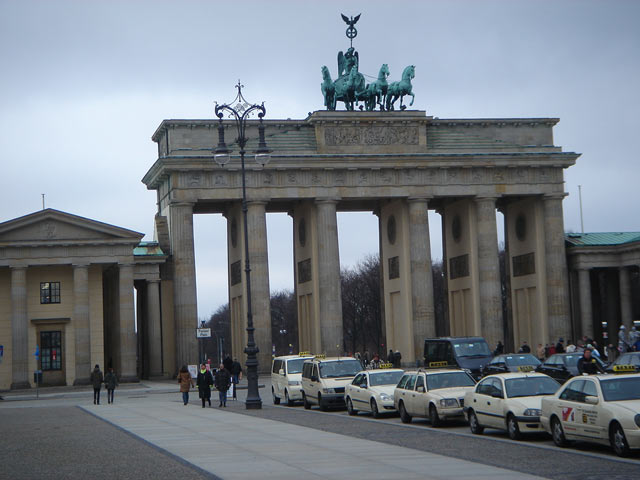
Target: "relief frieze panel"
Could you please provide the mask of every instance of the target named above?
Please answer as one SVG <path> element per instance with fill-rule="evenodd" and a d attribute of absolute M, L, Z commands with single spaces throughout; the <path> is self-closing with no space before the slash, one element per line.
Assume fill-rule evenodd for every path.
<path fill-rule="evenodd" d="M 327 127 L 324 132 L 325 142 L 327 146 L 345 146 L 368 145 L 418 145 L 419 141 L 419 134 L 417 126 L 398 127 L 396 126 L 373 126 L 359 127 L 341 126 L 339 127 Z"/>

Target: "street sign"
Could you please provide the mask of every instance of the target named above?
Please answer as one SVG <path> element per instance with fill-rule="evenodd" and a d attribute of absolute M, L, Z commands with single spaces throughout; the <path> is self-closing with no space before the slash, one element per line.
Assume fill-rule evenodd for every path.
<path fill-rule="evenodd" d="M 211 328 L 197 328 L 197 338 L 210 338 L 211 336 Z"/>

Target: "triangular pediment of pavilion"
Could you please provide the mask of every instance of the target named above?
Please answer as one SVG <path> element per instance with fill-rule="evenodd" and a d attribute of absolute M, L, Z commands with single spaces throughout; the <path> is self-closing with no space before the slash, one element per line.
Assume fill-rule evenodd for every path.
<path fill-rule="evenodd" d="M 10 246 L 52 244 L 93 244 L 116 243 L 128 243 L 137 244 L 145 234 L 53 209 L 46 209 L 14 219 L 0 223 L 0 246 Z"/>

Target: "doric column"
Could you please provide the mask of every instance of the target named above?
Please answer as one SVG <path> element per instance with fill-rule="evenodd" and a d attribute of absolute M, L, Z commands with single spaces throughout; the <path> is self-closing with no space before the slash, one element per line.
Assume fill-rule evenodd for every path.
<path fill-rule="evenodd" d="M 621 316 L 621 322 L 625 326 L 628 333 L 632 325 L 632 316 L 631 293 L 629 270 L 622 266 L 619 270 L 619 284 L 620 294 Z"/>
<path fill-rule="evenodd" d="M 505 342 L 502 317 L 501 284 L 498 254 L 498 246 L 496 216 L 496 197 L 480 197 L 475 199 L 476 205 L 477 227 L 478 262 L 479 288 L 481 320 L 481 331 L 483 336 L 492 348 L 499 341 Z"/>
<path fill-rule="evenodd" d="M 147 281 L 147 304 L 149 359 L 149 375 L 153 377 L 163 375 L 162 366 L 161 324 L 160 301 L 160 280 L 155 279 Z"/>
<path fill-rule="evenodd" d="M 268 260 L 268 250 L 265 207 L 267 202 L 261 201 L 250 201 L 247 205 L 247 222 L 249 242 L 249 255 L 251 271 L 251 291 L 252 311 L 254 330 L 254 340 L 259 349 L 258 358 L 260 372 L 268 372 L 271 365 L 272 342 L 271 331 L 270 296 Z"/>
<path fill-rule="evenodd" d="M 409 220 L 410 268 L 411 278 L 413 341 L 416 358 L 422 358 L 425 338 L 436 336 L 435 316 L 434 312 L 433 283 L 428 216 L 428 198 L 411 198 L 408 200 Z"/>
<path fill-rule="evenodd" d="M 546 265 L 548 310 L 549 333 L 553 342 L 557 342 L 561 336 L 566 340 L 571 331 L 569 312 L 568 277 L 565 250 L 565 239 L 562 200 L 566 194 L 545 195 L 543 199 L 544 209 L 545 267 Z"/>
<path fill-rule="evenodd" d="M 195 331 L 197 324 L 197 300 L 194 243 L 193 230 L 193 205 L 189 203 L 170 204 L 170 228 L 171 250 L 173 267 L 174 313 L 176 344 L 176 362 L 178 366 L 192 364 L 198 361 Z"/>
<path fill-rule="evenodd" d="M 133 264 L 119 264 L 119 313 L 118 340 L 120 344 L 120 367 L 121 371 L 119 373 L 121 381 L 125 382 L 138 381 L 137 372 L 137 345 L 135 327 L 133 286 Z"/>
<path fill-rule="evenodd" d="M 586 268 L 580 268 L 578 271 L 578 286 L 579 290 L 580 314 L 582 335 L 585 335 L 593 339 L 594 331 L 593 327 L 592 306 L 591 289 L 590 274 L 590 270 Z"/>
<path fill-rule="evenodd" d="M 28 360 L 29 358 L 28 345 L 27 293 L 26 279 L 27 280 L 27 267 L 11 267 L 11 300 L 12 354 L 12 378 L 11 389 L 30 388 Z"/>
<path fill-rule="evenodd" d="M 75 338 L 75 376 L 74 385 L 80 385 L 89 384 L 89 378 L 91 370 L 90 318 L 89 317 L 89 266 L 85 264 L 73 265 L 73 281 L 74 301 L 72 325 L 74 330 Z"/>
<path fill-rule="evenodd" d="M 337 199 L 321 199 L 316 201 L 317 215 L 318 274 L 319 284 L 319 317 L 321 336 L 321 345 L 324 352 L 329 356 L 337 355 L 343 352 L 343 332 L 340 275 L 339 250 L 336 211 Z"/>

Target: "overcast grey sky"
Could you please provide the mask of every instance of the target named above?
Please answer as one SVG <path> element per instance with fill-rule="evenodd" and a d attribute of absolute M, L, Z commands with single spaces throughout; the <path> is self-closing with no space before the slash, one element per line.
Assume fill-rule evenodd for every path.
<path fill-rule="evenodd" d="M 497 117 L 560 117 L 554 141 L 566 150 L 583 153 L 577 164 L 566 172 L 565 229 L 580 231 L 577 184 L 582 184 L 586 231 L 640 231 L 640 169 L 635 141 L 638 136 L 636 122 L 640 104 L 640 2 L 632 1 L 375 1 L 218 2 L 208 1 L 0 1 L 0 48 L 2 64 L 0 79 L 0 161 L 1 165 L 0 222 L 41 209 L 41 193 L 46 193 L 47 206 L 143 232 L 152 240 L 156 196 L 139 181 L 158 156 L 150 136 L 164 118 L 213 118 L 213 100 L 228 101 L 234 97 L 234 85 L 241 77 L 248 100 L 265 101 L 269 118 L 301 118 L 322 107 L 320 66 L 327 65 L 335 76 L 337 52 L 348 47 L 340 14 L 362 14 L 354 44 L 360 53 L 361 71 L 375 76 L 381 63 L 388 63 L 394 81 L 406 65 L 416 64 L 415 107 L 440 118 Z M 199 314 L 205 317 L 227 300 L 225 224 L 221 216 L 203 215 L 195 219 Z M 377 217 L 364 213 L 339 215 L 341 264 L 351 266 L 365 255 L 377 251 Z M 291 219 L 283 214 L 269 214 L 268 223 L 271 289 L 292 288 Z M 441 256 L 439 215 L 431 215 L 432 250 L 435 258 Z"/>

